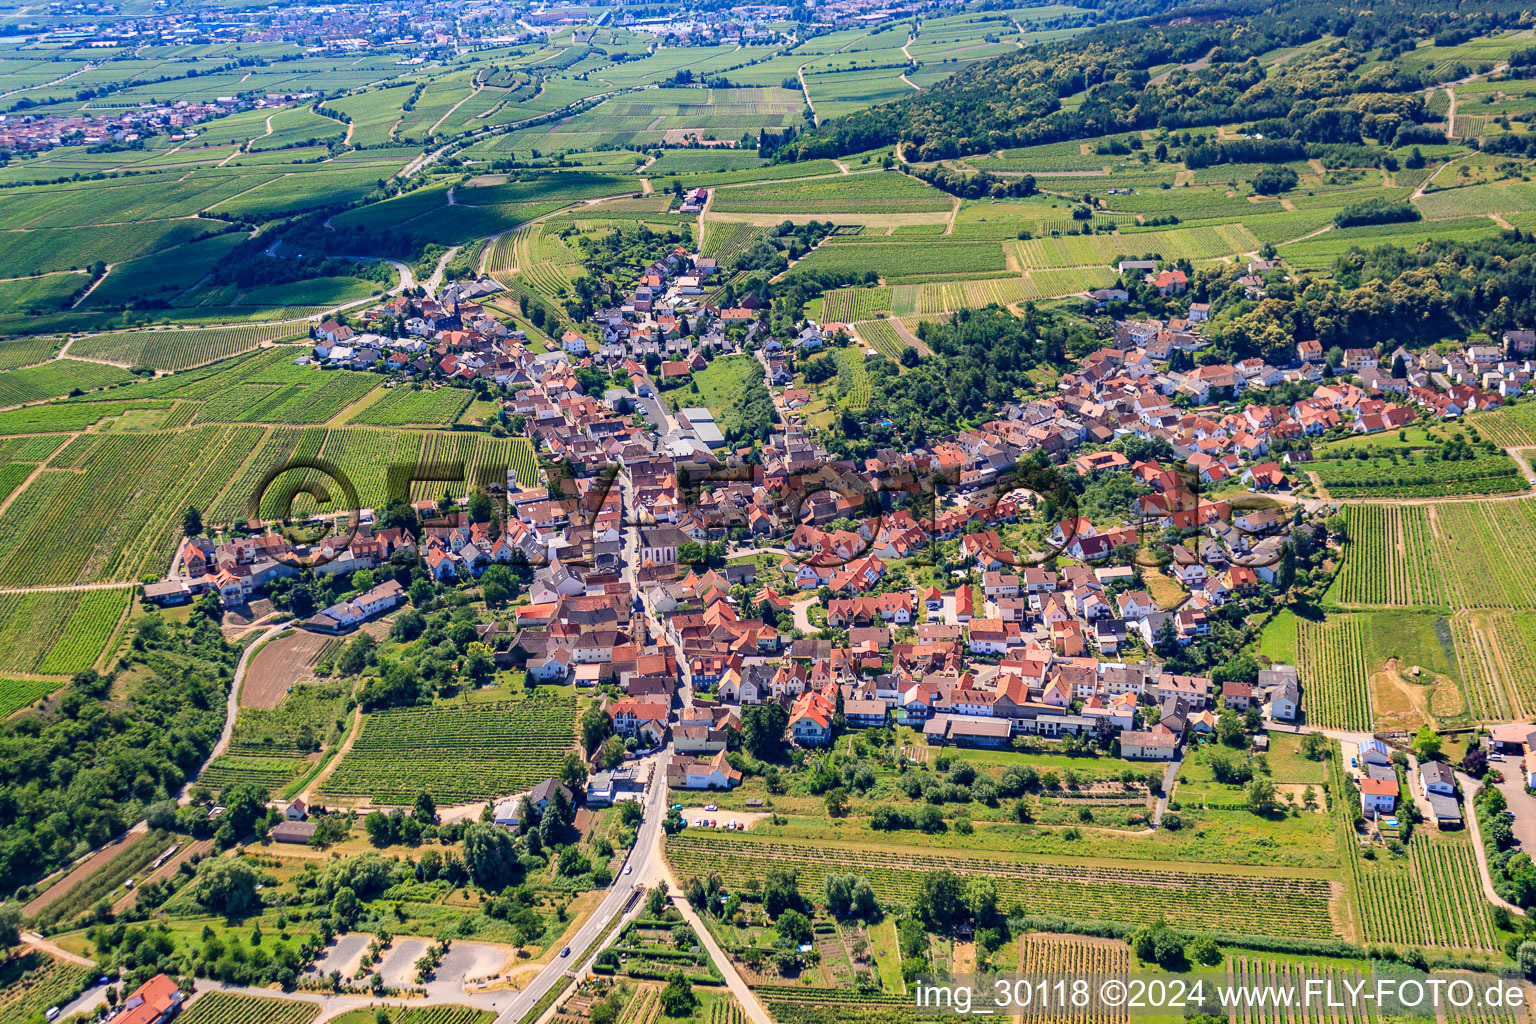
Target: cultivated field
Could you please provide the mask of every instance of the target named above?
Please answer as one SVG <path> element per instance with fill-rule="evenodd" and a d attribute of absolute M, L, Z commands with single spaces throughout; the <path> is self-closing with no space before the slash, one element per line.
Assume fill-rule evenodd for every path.
<path fill-rule="evenodd" d="M 366 717 L 361 734 L 322 787 L 327 796 L 368 799 L 380 804 L 409 804 L 419 792 L 430 792 L 440 805 L 512 794 L 558 773 L 561 761 L 574 744 L 575 703 L 571 698 L 534 696 L 513 703 L 417 708 L 376 712 Z"/>

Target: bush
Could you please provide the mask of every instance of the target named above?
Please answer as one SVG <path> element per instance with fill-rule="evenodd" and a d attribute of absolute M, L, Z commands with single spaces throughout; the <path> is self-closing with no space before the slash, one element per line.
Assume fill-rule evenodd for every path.
<path fill-rule="evenodd" d="M 1357 202 L 1346 207 L 1335 216 L 1335 225 L 1340 228 L 1356 226 L 1419 221 L 1423 217 L 1418 209 L 1409 203 L 1378 197 Z"/>

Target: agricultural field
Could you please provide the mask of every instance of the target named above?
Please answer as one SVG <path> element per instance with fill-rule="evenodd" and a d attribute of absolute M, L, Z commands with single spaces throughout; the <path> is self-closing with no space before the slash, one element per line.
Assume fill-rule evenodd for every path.
<path fill-rule="evenodd" d="M 828 291 L 822 297 L 822 319 L 828 322 L 847 323 L 870 319 L 876 311 L 891 311 L 891 290 L 886 288 L 845 288 Z"/>
<path fill-rule="evenodd" d="M 246 995 L 217 991 L 203 993 L 178 1015 L 183 1024 L 307 1024 L 318 1016 L 321 1008 L 318 1004 L 271 997 Z"/>
<path fill-rule="evenodd" d="M 409 804 L 419 792 L 430 792 L 439 805 L 509 795 L 559 773 L 560 764 L 574 742 L 575 704 L 571 698 L 536 694 L 512 703 L 426 707 L 374 712 L 366 717 L 361 733 L 322 787 L 326 796 L 347 799 L 365 798 L 379 804 Z"/>
<path fill-rule="evenodd" d="M 707 224 L 700 254 L 716 259 L 723 270 L 734 270 L 744 252 L 764 236 L 765 230 L 746 223 L 713 221 Z"/>
<path fill-rule="evenodd" d="M 56 359 L 33 366 L 7 371 L 0 375 L 0 406 L 13 406 L 41 401 L 66 395 L 76 390 L 87 391 L 124 383 L 136 379 L 122 369 L 112 366 L 68 358 Z"/>
<path fill-rule="evenodd" d="M 1518 403 L 1505 406 L 1499 409 L 1476 413 L 1464 420 L 1468 426 L 1476 429 L 1486 439 L 1503 448 L 1515 448 L 1536 447 L 1536 403 Z"/>
<path fill-rule="evenodd" d="M 268 343 L 304 337 L 307 327 L 302 324 L 267 324 L 259 325 L 177 331 L 165 330 L 119 332 L 87 336 L 71 341 L 69 353 L 78 357 L 122 364 L 148 366 L 160 371 L 178 371 L 219 361 L 251 350 Z"/>
<path fill-rule="evenodd" d="M 813 219 L 816 214 L 852 214 L 877 211 L 883 214 L 946 212 L 954 205 L 950 197 L 915 178 L 892 171 L 886 171 L 771 185 L 735 186 L 718 189 L 713 199 L 710 213 L 784 214 Z"/>
<path fill-rule="evenodd" d="M 46 362 L 52 359 L 60 344 L 57 339 L 45 336 L 37 336 L 0 341 L 0 370 L 7 370 Z"/>
<path fill-rule="evenodd" d="M 352 687 L 341 681 L 296 684 L 275 708 L 241 707 L 228 749 L 232 755 L 269 756 L 282 755 L 302 757 L 316 752 L 335 738 L 346 718 L 346 704 Z"/>
<path fill-rule="evenodd" d="M 232 466 L 238 466 L 261 436 L 258 427 L 199 427 L 178 432 L 104 433 L 83 436 L 60 450 L 23 490 L 13 496 L 0 521 L 0 579 L 11 585 L 61 584 L 136 579 L 142 574 L 164 572 L 174 549 L 181 511 L 190 505 L 207 508 L 226 483 Z"/>
<path fill-rule="evenodd" d="M 0 1015 L 8 1020 L 25 1021 L 35 1018 L 40 1019 L 51 1008 L 67 1003 L 94 981 L 96 974 L 92 970 L 39 951 L 21 947 L 22 951 L 11 957 L 0 968 Z"/>
<path fill-rule="evenodd" d="M 1300 678 L 1303 689 L 1303 708 L 1307 722 L 1315 726 L 1369 732 L 1373 727 L 1368 684 L 1369 666 L 1366 653 L 1365 619 L 1358 616 L 1331 616 L 1325 623 L 1296 618 Z"/>
<path fill-rule="evenodd" d="M 1374 848 L 1367 859 L 1356 841 L 1346 841 L 1347 883 L 1352 892 L 1360 942 L 1456 949 L 1486 953 L 1496 952 L 1500 941 L 1492 920 L 1491 907 L 1483 895 L 1470 836 L 1458 833 L 1436 834 L 1426 829 L 1416 830 L 1402 854 Z M 1336 758 L 1329 768 L 1335 784 L 1345 786 L 1341 764 Z M 1349 830 L 1347 807 L 1336 810 L 1343 829 Z"/>
<path fill-rule="evenodd" d="M 899 365 L 903 353 L 910 345 L 900 337 L 894 327 L 886 320 L 869 320 L 854 324 L 853 329 L 860 340 L 877 351 L 881 355 Z"/>
<path fill-rule="evenodd" d="M 18 679 L 0 678 L 0 719 L 8 717 L 15 712 L 34 703 L 64 686 L 67 681 L 60 679 Z"/>
<path fill-rule="evenodd" d="M 444 427 L 451 425 L 468 404 L 474 394 L 466 388 L 442 388 L 435 390 L 418 390 L 408 387 L 395 387 L 386 391 L 384 397 L 349 419 L 350 423 L 386 426 L 399 426 L 410 425 Z"/>
<path fill-rule="evenodd" d="M 1392 507 L 1348 506 L 1351 552 L 1329 598 L 1345 606 L 1371 605 L 1527 609 L 1535 607 L 1530 589 L 1522 583 L 1536 570 L 1536 552 L 1526 538 L 1536 517 L 1536 501 L 1505 500 L 1488 502 L 1450 501 L 1436 504 Z"/>
<path fill-rule="evenodd" d="M 1315 474 L 1330 498 L 1419 498 L 1513 493 L 1530 490 L 1530 486 L 1518 464 L 1506 454 L 1481 454 L 1473 460 L 1449 461 L 1426 458 L 1424 449 L 1405 449 L 1392 455 L 1363 459 L 1353 458 L 1347 450 L 1334 453 L 1325 448 L 1318 451 L 1320 459 L 1308 466 L 1308 472 Z M 1327 459 L 1328 454 L 1339 454 L 1341 458 Z"/>
<path fill-rule="evenodd" d="M 1030 932 L 1019 939 L 1018 969 L 1021 975 L 1119 976 L 1131 971 L 1133 960 L 1130 948 L 1117 940 Z M 1071 1019 L 1087 1024 L 1114 1024 L 1130 1019 L 1127 1012 L 1106 1012 L 1093 1014 L 1072 1014 Z M 1061 1019 L 1061 1013 L 1027 1012 L 1022 1015 L 1024 1024 L 1043 1024 Z"/>
<path fill-rule="evenodd" d="M 0 594 L 0 673 L 36 673 L 64 677 L 92 668 L 118 630 L 132 598 L 127 587 L 86 591 Z"/>
<path fill-rule="evenodd" d="M 213 760 L 198 777 L 198 783 L 216 794 L 235 785 L 253 784 L 269 792 L 278 791 L 292 782 L 310 766 L 310 762 L 300 758 L 289 758 L 224 754 Z"/>
<path fill-rule="evenodd" d="M 997 242 L 917 241 L 883 237 L 833 236 L 797 264 L 790 273 L 818 271 L 849 274 L 873 274 L 892 284 L 975 277 L 980 278 L 996 277 L 1007 269 L 1003 249 Z M 901 302 L 893 291 L 893 311 L 900 315 L 904 312 Z"/>
<path fill-rule="evenodd" d="M 1007 860 L 995 854 L 983 859 L 927 851 L 857 848 L 834 843 L 810 844 L 756 838 L 751 833 L 727 838 L 691 828 L 667 839 L 666 854 L 679 875 L 719 873 L 731 889 L 754 877 L 761 878 L 771 866 L 793 866 L 805 891 L 821 890 L 826 874 L 853 871 L 867 878 L 882 902 L 910 900 L 925 872 L 945 867 L 962 875 L 983 874 L 995 880 L 1000 905 L 1022 904 L 1028 914 L 1082 919 L 1139 922 L 1166 918 L 1170 923 L 1244 934 L 1326 937 L 1331 934 L 1329 884 L 1321 878 L 1254 875 L 1223 872 L 1110 867 L 1060 858 L 1039 862 Z"/>

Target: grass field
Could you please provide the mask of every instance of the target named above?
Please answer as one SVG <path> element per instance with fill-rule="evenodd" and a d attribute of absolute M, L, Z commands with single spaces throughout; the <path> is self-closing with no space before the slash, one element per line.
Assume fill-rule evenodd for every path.
<path fill-rule="evenodd" d="M 701 405 L 711 410 L 721 431 L 728 433 L 735 424 L 733 416 L 734 404 L 744 381 L 754 377 L 761 378 L 762 372 L 761 366 L 753 357 L 745 355 L 732 355 L 713 360 L 705 369 L 693 373 L 687 385 L 662 392 L 663 399 L 674 409 Z"/>

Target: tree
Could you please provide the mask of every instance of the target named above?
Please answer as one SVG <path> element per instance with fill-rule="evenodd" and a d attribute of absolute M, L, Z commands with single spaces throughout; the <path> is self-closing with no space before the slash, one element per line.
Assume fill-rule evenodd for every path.
<path fill-rule="evenodd" d="M 775 923 L 780 945 L 790 948 L 797 948 L 812 941 L 813 935 L 811 923 L 808 917 L 799 910 L 788 909 L 778 917 Z"/>
<path fill-rule="evenodd" d="M 1413 743 L 1413 748 L 1416 756 L 1420 761 L 1433 760 L 1439 757 L 1441 749 L 1441 740 L 1428 725 L 1423 725 L 1416 734 Z"/>
<path fill-rule="evenodd" d="M 19 944 L 23 913 L 19 903 L 11 901 L 0 904 L 0 949 L 5 949 Z"/>
<path fill-rule="evenodd" d="M 691 985 L 681 970 L 672 973 L 660 996 L 661 1007 L 667 1016 L 677 1018 L 691 1017 L 697 1008 L 698 1002 Z"/>
<path fill-rule="evenodd" d="M 768 870 L 761 889 L 762 903 L 766 913 L 775 920 L 784 910 L 801 908 L 804 902 L 798 889 L 796 872 L 792 868 L 774 867 Z"/>
<path fill-rule="evenodd" d="M 489 523 L 495 519 L 496 507 L 494 501 L 483 491 L 477 488 L 470 491 L 467 502 L 467 511 L 470 522 L 475 523 Z"/>
<path fill-rule="evenodd" d="M 877 917 L 880 913 L 879 903 L 867 880 L 861 876 L 853 874 L 841 875 L 829 874 L 826 879 L 826 906 L 833 916 L 841 919 Z"/>
<path fill-rule="evenodd" d="M 588 704 L 580 720 L 580 728 L 584 747 L 589 753 L 595 750 L 612 732 L 612 721 L 598 703 Z"/>
<path fill-rule="evenodd" d="M 239 916 L 256 905 L 258 901 L 256 889 L 259 879 L 255 869 L 243 860 L 220 857 L 204 860 L 200 866 L 192 892 L 198 903 L 208 910 L 230 917 Z"/>
<path fill-rule="evenodd" d="M 1144 925 L 1132 933 L 1129 943 L 1138 959 L 1149 964 L 1153 962 L 1170 969 L 1181 965 L 1184 959 L 1183 942 L 1162 920 L 1153 924 Z"/>
<path fill-rule="evenodd" d="M 364 817 L 363 824 L 370 842 L 377 847 L 389 846 L 395 839 L 394 829 L 389 817 L 376 809 Z"/>
<path fill-rule="evenodd" d="M 462 670 L 471 683 L 477 686 L 483 685 L 493 677 L 495 669 L 493 654 L 489 646 L 482 642 L 477 641 L 469 644 L 463 659 Z"/>
<path fill-rule="evenodd" d="M 1201 936 L 1196 938 L 1189 948 L 1189 956 L 1197 962 L 1207 966 L 1213 966 L 1221 961 L 1221 953 L 1213 939 L 1208 936 Z"/>
<path fill-rule="evenodd" d="M 1240 747 L 1246 742 L 1246 735 L 1241 717 L 1229 708 L 1221 712 L 1217 724 L 1217 736 L 1223 744 L 1232 747 Z"/>
<path fill-rule="evenodd" d="M 742 708 L 741 722 L 742 747 L 753 756 L 761 760 L 775 760 L 782 754 L 784 747 L 784 737 L 788 724 L 788 712 L 780 703 L 771 701 Z"/>
<path fill-rule="evenodd" d="M 840 786 L 826 792 L 825 803 L 828 816 L 834 818 L 840 818 L 847 815 L 851 806 L 851 801 L 847 790 Z"/>
<path fill-rule="evenodd" d="M 1327 737 L 1320 733 L 1307 733 L 1302 736 L 1300 747 L 1303 756 L 1309 760 L 1322 761 L 1327 757 L 1331 749 L 1331 745 Z"/>
<path fill-rule="evenodd" d="M 221 799 L 226 809 L 223 818 L 233 837 L 238 840 L 249 834 L 258 819 L 266 815 L 267 791 L 254 783 L 239 783 L 221 793 Z"/>
<path fill-rule="evenodd" d="M 146 808 L 145 815 L 146 822 L 149 828 L 170 831 L 176 828 L 176 815 L 179 807 L 175 800 L 164 800 L 155 803 Z"/>
<path fill-rule="evenodd" d="M 1520 943 L 1517 949 L 1516 959 L 1522 972 L 1529 978 L 1536 978 L 1536 941 L 1527 940 Z"/>
<path fill-rule="evenodd" d="M 413 816 L 425 824 L 433 823 L 436 818 L 436 809 L 435 802 L 430 793 L 423 791 L 415 799 L 413 807 Z"/>
<path fill-rule="evenodd" d="M 342 930 L 350 930 L 355 924 L 362 911 L 362 905 L 355 892 L 351 887 L 343 886 L 338 890 L 331 903 L 331 916 L 335 919 Z"/>
<path fill-rule="evenodd" d="M 513 883 L 521 876 L 522 870 L 512 838 L 506 830 L 496 825 L 477 822 L 465 827 L 463 838 L 465 861 L 472 879 L 481 888 L 495 893 Z"/>
<path fill-rule="evenodd" d="M 588 771 L 585 759 L 572 750 L 566 754 L 561 770 L 561 781 L 574 790 L 585 788 L 588 776 Z"/>
<path fill-rule="evenodd" d="M 1246 788 L 1246 800 L 1251 811 L 1256 814 L 1263 815 L 1271 814 L 1277 806 L 1277 793 L 1273 782 L 1267 776 L 1259 775 L 1251 779 Z"/>
<path fill-rule="evenodd" d="M 190 537 L 201 535 L 204 527 L 200 512 L 197 508 L 190 506 L 184 512 L 182 527 L 184 535 Z"/>
<path fill-rule="evenodd" d="M 946 869 L 930 872 L 925 875 L 913 903 L 913 913 L 931 929 L 938 931 L 947 931 L 959 921 L 964 911 L 962 896 L 963 889 L 959 876 Z"/>

